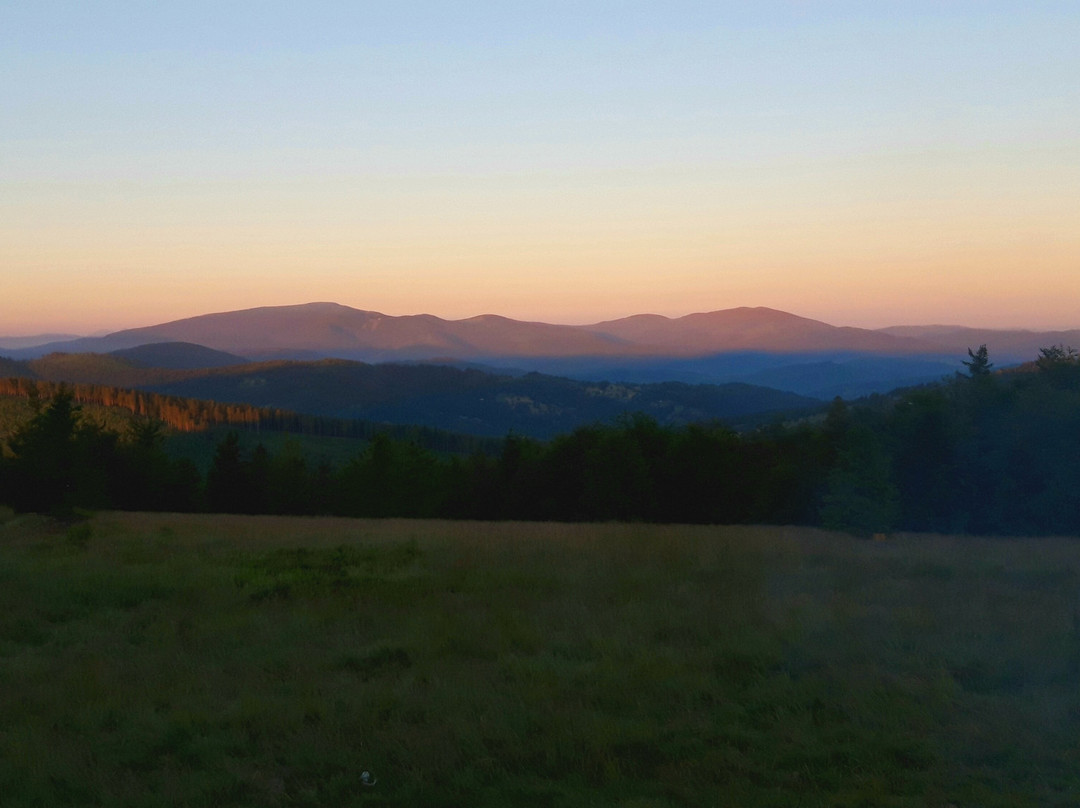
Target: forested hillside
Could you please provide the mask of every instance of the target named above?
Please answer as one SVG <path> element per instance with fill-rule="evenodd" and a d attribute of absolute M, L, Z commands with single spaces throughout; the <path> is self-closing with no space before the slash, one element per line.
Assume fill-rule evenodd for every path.
<path fill-rule="evenodd" d="M 1080 532 L 1080 361 L 1074 350 L 1046 348 L 1027 372 L 993 373 L 986 351 L 973 353 L 967 374 L 950 382 L 870 399 L 851 407 L 838 399 L 824 416 L 739 434 L 717 422 L 668 427 L 641 413 L 626 415 L 613 424 L 580 427 L 546 442 L 510 435 L 498 455 L 440 456 L 416 442 L 379 432 L 353 460 L 335 467 L 314 463 L 296 451 L 245 450 L 233 434 L 220 442 L 206 478 L 180 468 L 163 452 L 154 426 L 143 424 L 124 437 L 81 420 L 72 394 L 61 392 L 9 440 L 0 470 L 0 499 L 20 509 L 70 509 L 74 507 L 169 507 L 217 511 L 554 520 L 640 520 L 666 522 L 818 524 L 864 534 L 896 530 L 1018 534 Z"/>
<path fill-rule="evenodd" d="M 11 365 L 21 372 L 8 374 L 43 380 L 149 391 L 176 398 L 224 402 L 240 411 L 254 407 L 333 418 L 419 426 L 481 436 L 500 437 L 510 431 L 546 439 L 582 425 L 611 420 L 623 413 L 640 410 L 668 426 L 712 419 L 751 419 L 761 414 L 819 407 L 821 400 L 759 386 L 745 384 L 621 383 L 580 381 L 535 373 L 516 375 L 436 364 L 369 364 L 347 360 L 293 361 L 227 364 L 227 357 L 195 345 L 168 344 L 109 354 L 53 354 Z M 166 362 L 170 367 L 145 367 L 144 361 Z M 211 365 L 189 367 L 203 361 Z"/>
<path fill-rule="evenodd" d="M 23 378 L 0 379 L 0 396 L 28 402 L 31 410 L 38 408 L 42 402 L 60 395 L 68 395 L 76 405 L 90 405 L 107 410 L 123 410 L 136 417 L 158 421 L 164 426 L 179 432 L 205 431 L 217 427 L 229 427 L 257 432 L 279 432 L 300 435 L 353 438 L 367 441 L 378 433 L 415 442 L 424 448 L 439 452 L 465 453 L 490 450 L 497 442 L 487 439 L 419 426 L 386 424 L 360 419 L 342 419 L 302 414 L 285 410 L 173 396 L 96 384 L 66 384 Z M 0 439 L 15 428 L 5 420 L 0 420 Z M 104 426 L 119 432 L 113 415 Z M 103 424 L 101 410 L 96 410 L 93 422 Z"/>

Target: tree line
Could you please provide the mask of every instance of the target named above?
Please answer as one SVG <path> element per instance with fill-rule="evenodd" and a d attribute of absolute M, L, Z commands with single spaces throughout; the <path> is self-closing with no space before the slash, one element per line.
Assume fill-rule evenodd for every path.
<path fill-rule="evenodd" d="M 267 431 L 306 435 L 371 440 L 376 434 L 385 433 L 397 439 L 411 441 L 435 451 L 456 453 L 493 450 L 498 441 L 421 426 L 389 425 L 361 419 L 346 419 L 302 414 L 278 408 L 259 407 L 241 403 L 225 403 L 87 383 L 57 383 L 21 377 L 0 379 L 0 396 L 12 396 L 40 403 L 63 393 L 70 396 L 74 404 L 121 408 L 137 416 L 157 421 L 166 427 L 182 432 L 195 432 L 221 426 L 256 432 Z"/>
<path fill-rule="evenodd" d="M 739 434 L 719 422 L 667 428 L 640 413 L 579 429 L 545 442 L 508 434 L 497 451 L 438 454 L 412 437 L 374 430 L 364 450 L 339 467 L 310 461 L 296 444 L 272 453 L 262 446 L 246 451 L 234 433 L 219 441 L 207 475 L 164 452 L 162 421 L 136 419 L 126 434 L 109 431 L 82 417 L 73 392 L 59 388 L 30 421 L 9 438 L 0 465 L 0 500 L 18 509 L 61 512 L 81 507 L 255 513 L 547 520 L 603 520 L 708 523 L 757 523 L 819 525 L 865 535 L 896 530 L 992 534 L 1080 533 L 1080 355 L 1061 346 L 1043 349 L 1037 361 L 1019 370 L 997 373 L 984 347 L 970 352 L 965 373 L 954 379 L 849 404 L 837 399 L 822 415 Z"/>

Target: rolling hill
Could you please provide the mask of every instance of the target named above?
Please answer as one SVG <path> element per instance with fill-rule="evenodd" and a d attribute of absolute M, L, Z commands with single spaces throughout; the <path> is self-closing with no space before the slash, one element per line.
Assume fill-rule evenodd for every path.
<path fill-rule="evenodd" d="M 280 362 L 248 366 L 147 385 L 146 389 L 173 395 L 248 403 L 328 416 L 424 425 L 468 434 L 502 436 L 511 430 L 543 439 L 590 422 L 608 421 L 625 412 L 643 411 L 664 425 L 721 419 L 738 419 L 757 414 L 819 407 L 820 400 L 751 385 L 689 385 L 680 383 L 632 384 L 586 382 L 534 373 L 513 377 L 443 366 L 421 365 L 366 364 L 343 360 L 324 360 L 310 363 Z"/>
<path fill-rule="evenodd" d="M 111 352 L 112 356 L 125 360 L 139 367 L 170 369 L 196 369 L 223 367 L 244 364 L 249 361 L 241 356 L 211 349 L 201 345 L 183 342 L 164 342 L 147 344 Z"/>
<path fill-rule="evenodd" d="M 516 376 L 431 364 L 372 364 L 332 359 L 311 362 L 280 360 L 195 369 L 146 368 L 135 365 L 130 358 L 113 354 L 52 354 L 37 359 L 10 363 L 9 369 L 37 379 L 125 387 L 185 398 L 246 404 L 322 416 L 424 426 L 482 436 L 503 436 L 510 430 L 536 437 L 549 437 L 591 422 L 608 421 L 625 412 L 643 411 L 663 424 L 745 418 L 766 413 L 812 408 L 821 405 L 820 400 L 746 384 L 690 385 L 681 383 L 627 384 L 573 380 L 534 373 Z M 198 354 L 188 347 L 173 352 L 188 356 Z"/>

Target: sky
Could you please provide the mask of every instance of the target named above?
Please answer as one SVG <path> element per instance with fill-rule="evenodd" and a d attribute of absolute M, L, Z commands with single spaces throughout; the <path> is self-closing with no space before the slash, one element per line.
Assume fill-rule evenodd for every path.
<path fill-rule="evenodd" d="M 427 2 L 209 2 L 0 0 L 0 334 L 92 333 L 241 308 L 328 301 L 393 315 L 427 313 L 453 319 L 488 313 L 548 322 L 587 323 L 649 311 L 670 316 L 741 306 L 768 306 L 844 326 L 950 323 L 989 327 L 1080 328 L 1080 4 L 1073 2 L 899 2 L 487 1 Z"/>

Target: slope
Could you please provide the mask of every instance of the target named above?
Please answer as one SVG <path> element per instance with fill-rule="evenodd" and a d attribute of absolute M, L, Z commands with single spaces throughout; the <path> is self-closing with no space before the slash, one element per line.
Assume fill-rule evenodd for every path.
<path fill-rule="evenodd" d="M 54 354 L 17 365 L 38 378 L 54 382 L 73 382 L 133 388 L 190 399 L 237 403 L 334 418 L 371 420 L 397 424 L 414 424 L 476 435 L 503 435 L 511 430 L 538 437 L 548 437 L 590 422 L 610 420 L 625 412 L 642 411 L 667 424 L 723 419 L 818 406 L 819 400 L 762 387 L 742 384 L 690 385 L 681 383 L 623 384 L 574 380 L 533 373 L 517 377 L 443 365 L 367 364 L 349 360 L 331 359 L 308 362 L 281 360 L 199 369 L 142 368 L 122 356 L 103 354 Z"/>

